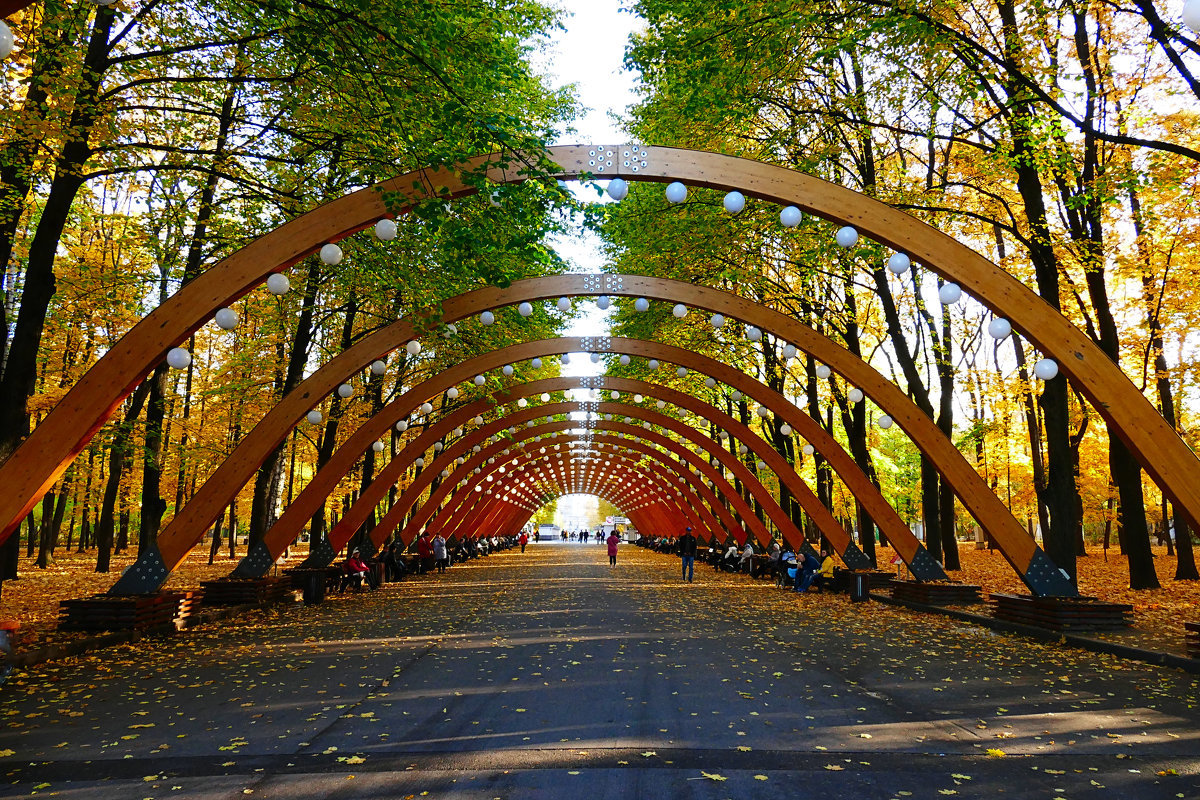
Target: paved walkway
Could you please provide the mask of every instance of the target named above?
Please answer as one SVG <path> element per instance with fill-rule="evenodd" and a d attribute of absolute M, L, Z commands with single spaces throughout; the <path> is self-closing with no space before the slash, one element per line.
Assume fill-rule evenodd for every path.
<path fill-rule="evenodd" d="M 622 545 L 618 566 L 610 568 L 602 546 L 553 543 L 484 559 L 370 593 L 337 597 L 318 607 L 282 607 L 172 637 L 20 672 L 1 690 L 0 795 L 94 798 L 439 798 L 744 798 L 845 797 L 1200 798 L 1200 688 L 1183 673 L 1010 638 L 948 620 L 830 595 L 797 597 L 769 585 L 700 568 L 692 585 L 678 580 L 678 560 Z"/>

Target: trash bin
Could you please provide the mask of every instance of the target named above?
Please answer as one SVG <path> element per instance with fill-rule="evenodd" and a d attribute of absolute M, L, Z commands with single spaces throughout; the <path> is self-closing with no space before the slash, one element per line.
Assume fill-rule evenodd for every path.
<path fill-rule="evenodd" d="M 850 595 L 851 602 L 866 602 L 869 598 L 869 590 L 870 586 L 868 574 L 863 572 L 851 572 Z"/>
<path fill-rule="evenodd" d="M 305 605 L 321 604 L 324 600 L 327 580 L 325 570 L 311 570 L 304 573 L 302 580 L 303 601 Z"/>

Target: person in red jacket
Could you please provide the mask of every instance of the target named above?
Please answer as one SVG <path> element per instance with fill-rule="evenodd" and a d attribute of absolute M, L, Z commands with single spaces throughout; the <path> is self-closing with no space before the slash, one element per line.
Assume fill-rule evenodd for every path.
<path fill-rule="evenodd" d="M 361 591 L 363 579 L 366 578 L 370 586 L 370 575 L 369 568 L 361 558 L 359 549 L 355 549 L 343 564 L 343 576 L 339 591 L 343 592 L 352 583 L 357 591 Z"/>
<path fill-rule="evenodd" d="M 610 565 L 611 566 L 616 564 L 618 545 L 620 540 L 619 537 L 615 531 L 613 531 L 606 540 Z"/>
<path fill-rule="evenodd" d="M 433 552 L 430 533 L 424 533 L 418 538 L 417 547 L 419 558 L 419 572 L 423 574 L 427 572 L 432 568 Z"/>
<path fill-rule="evenodd" d="M 527 544 L 529 539 L 528 534 L 523 531 L 520 535 L 519 540 L 518 539 L 520 545 L 521 553 L 524 553 Z"/>

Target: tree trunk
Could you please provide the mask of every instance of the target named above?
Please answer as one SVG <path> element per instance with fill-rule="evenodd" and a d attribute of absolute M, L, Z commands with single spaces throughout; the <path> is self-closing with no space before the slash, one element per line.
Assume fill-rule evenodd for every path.
<path fill-rule="evenodd" d="M 130 460 L 133 428 L 134 422 L 139 415 L 149 393 L 151 380 L 143 380 L 127 402 L 124 417 L 115 427 L 110 448 L 108 476 L 96 531 L 97 552 L 96 573 L 107 573 L 110 568 L 110 560 L 113 541 L 115 506 L 124 468 Z"/>

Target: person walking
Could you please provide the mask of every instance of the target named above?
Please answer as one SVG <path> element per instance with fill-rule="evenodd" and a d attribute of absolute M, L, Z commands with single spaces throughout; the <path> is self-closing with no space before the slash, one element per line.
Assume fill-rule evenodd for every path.
<path fill-rule="evenodd" d="M 437 568 L 438 573 L 445 573 L 449 561 L 448 557 L 446 540 L 441 533 L 437 533 L 433 538 L 431 543 L 432 547 L 432 552 Z"/>
<path fill-rule="evenodd" d="M 522 554 L 524 553 L 529 539 L 528 534 L 522 531 L 519 538 L 520 550 Z"/>
<path fill-rule="evenodd" d="M 684 535 L 679 539 L 678 549 L 682 562 L 682 578 L 689 582 L 693 582 L 694 564 L 697 549 L 697 541 L 695 536 L 693 535 L 691 527 L 686 527 Z"/>
<path fill-rule="evenodd" d="M 429 572 L 432 566 L 432 548 L 430 540 L 430 535 L 427 533 L 422 533 L 417 542 L 417 548 L 419 563 L 419 573 L 423 574 Z"/>
<path fill-rule="evenodd" d="M 617 554 L 619 541 L 619 537 L 614 530 L 606 540 L 610 566 L 616 565 Z"/>

